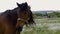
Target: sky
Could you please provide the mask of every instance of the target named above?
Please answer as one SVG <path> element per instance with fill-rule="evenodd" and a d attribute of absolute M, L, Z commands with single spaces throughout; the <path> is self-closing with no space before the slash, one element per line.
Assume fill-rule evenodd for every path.
<path fill-rule="evenodd" d="M 4 12 L 4 11 L 9 9 L 13 9 L 17 7 L 16 2 L 20 3 L 20 4 L 25 2 L 29 3 L 27 4 L 31 6 L 31 8 L 32 11 L 36 11 L 41 10 L 39 11 L 44 10 L 60 10 L 60 0 L 0 0 L 0 12 Z"/>

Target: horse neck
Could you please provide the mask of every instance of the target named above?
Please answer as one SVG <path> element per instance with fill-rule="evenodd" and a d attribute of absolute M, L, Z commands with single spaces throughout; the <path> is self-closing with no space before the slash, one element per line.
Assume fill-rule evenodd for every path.
<path fill-rule="evenodd" d="M 14 8 L 14 10 L 10 10 L 7 14 L 7 18 L 11 25 L 12 24 L 15 26 L 17 22 L 17 17 L 18 19 L 17 14 L 17 12 Z"/>
<path fill-rule="evenodd" d="M 17 12 L 16 12 L 14 13 L 13 13 L 11 17 L 13 19 L 11 19 L 13 24 L 16 25 L 17 21 L 18 16 L 17 18 Z"/>

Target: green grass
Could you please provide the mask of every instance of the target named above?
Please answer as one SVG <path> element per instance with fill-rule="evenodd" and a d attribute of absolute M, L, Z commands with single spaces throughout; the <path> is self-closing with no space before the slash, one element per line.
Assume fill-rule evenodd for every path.
<path fill-rule="evenodd" d="M 38 28 L 36 25 L 35 27 L 27 28 L 29 27 L 25 27 L 22 29 L 26 29 L 20 33 L 23 34 L 60 34 L 60 30 L 59 29 L 55 30 L 50 30 L 49 31 L 48 26 L 44 26 L 42 27 L 38 26 Z M 60 18 L 44 18 L 42 19 L 35 19 L 36 24 L 41 24 L 41 22 L 43 26 L 44 23 L 60 23 Z M 27 30 L 29 31 L 26 31 Z"/>
<path fill-rule="evenodd" d="M 22 31 L 21 34 L 60 34 L 60 30 L 52 31 L 54 30 L 48 30 L 48 27 L 44 26 L 45 27 L 33 27 L 31 31 Z"/>
<path fill-rule="evenodd" d="M 41 19 L 34 19 L 36 23 L 60 23 L 60 18 L 43 18 Z"/>

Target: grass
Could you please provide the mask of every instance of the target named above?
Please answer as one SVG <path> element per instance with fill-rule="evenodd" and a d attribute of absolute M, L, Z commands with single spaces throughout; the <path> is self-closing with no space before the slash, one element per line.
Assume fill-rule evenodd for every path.
<path fill-rule="evenodd" d="M 48 30 L 48 27 L 44 26 L 45 27 L 33 27 L 31 31 L 22 31 L 21 34 L 60 34 L 60 30 L 52 31 L 54 30 Z"/>
<path fill-rule="evenodd" d="M 55 30 L 50 30 L 49 31 L 48 26 L 45 26 L 46 24 L 43 26 L 39 26 L 37 27 L 38 26 L 27 28 L 29 27 L 25 27 L 22 29 L 26 29 L 22 31 L 21 34 L 60 34 L 60 30 L 59 29 Z M 42 22 L 42 25 L 45 23 L 60 23 L 60 18 L 53 18 L 47 19 L 49 18 L 44 18 L 42 19 L 35 19 L 35 21 L 37 24 L 41 24 Z M 26 32 L 26 30 L 27 30 L 27 31 Z"/>
<path fill-rule="evenodd" d="M 34 19 L 36 23 L 60 23 L 60 18 L 43 18 L 41 19 Z"/>

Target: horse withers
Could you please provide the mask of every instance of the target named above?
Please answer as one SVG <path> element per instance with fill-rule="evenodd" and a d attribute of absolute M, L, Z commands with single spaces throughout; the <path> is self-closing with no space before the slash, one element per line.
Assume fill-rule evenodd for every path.
<path fill-rule="evenodd" d="M 34 23 L 32 13 L 30 9 L 30 5 L 29 7 L 26 1 L 25 3 L 20 3 L 22 4 L 17 3 L 17 6 L 19 6 L 11 10 L 7 10 L 4 12 L 0 14 L 0 34 L 20 34 L 20 32 L 21 32 L 24 25 L 27 24 L 25 25 L 29 24 L 30 25 Z M 17 32 L 16 33 L 16 31 L 17 31 Z"/>

